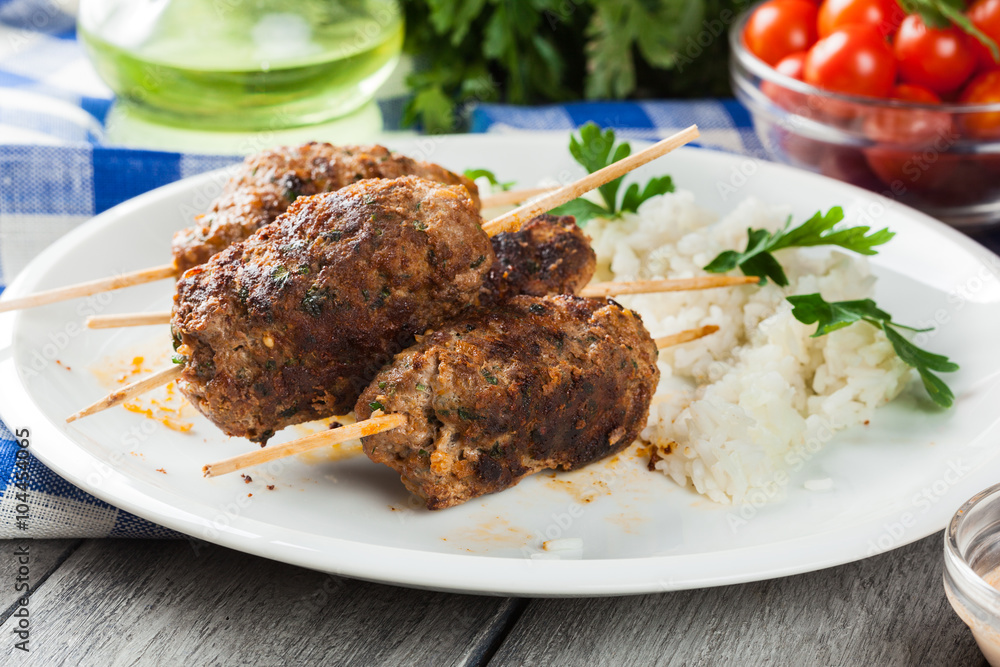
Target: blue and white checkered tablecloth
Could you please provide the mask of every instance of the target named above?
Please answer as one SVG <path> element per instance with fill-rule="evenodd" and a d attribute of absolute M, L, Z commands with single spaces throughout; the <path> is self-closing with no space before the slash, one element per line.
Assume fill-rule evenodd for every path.
<path fill-rule="evenodd" d="M 237 161 L 236 156 L 210 156 L 133 149 L 103 145 L 103 122 L 112 103 L 112 95 L 90 66 L 76 37 L 70 0 L 0 0 L 0 290 L 42 249 L 69 230 L 114 205 L 162 185 Z M 621 137 L 655 139 L 697 122 L 702 132 L 701 144 L 739 153 L 764 155 L 746 111 L 733 100 L 585 103 L 531 107 L 482 105 L 472 113 L 473 132 L 494 132 L 570 130 L 588 121 L 615 128 Z M 168 537 L 176 534 L 100 501 L 58 477 L 30 454 L 26 460 L 32 517 L 26 532 L 17 529 L 18 494 L 14 483 L 24 468 L 17 465 L 19 446 L 7 428 L 0 423 L 0 537 Z"/>

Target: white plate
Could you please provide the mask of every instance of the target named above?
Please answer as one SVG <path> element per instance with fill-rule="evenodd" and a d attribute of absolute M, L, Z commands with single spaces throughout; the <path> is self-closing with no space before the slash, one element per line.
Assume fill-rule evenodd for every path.
<path fill-rule="evenodd" d="M 436 513 L 415 509 L 393 472 L 362 457 L 340 462 L 291 459 L 271 471 L 253 469 L 251 485 L 234 475 L 208 480 L 201 476 L 201 465 L 254 448 L 246 441 L 225 438 L 203 419 L 185 436 L 119 408 L 67 426 L 62 418 L 107 392 L 88 366 L 106 366 L 137 349 L 163 350 L 158 364 L 165 365 L 169 346 L 165 328 L 82 332 L 78 326 L 89 307 L 83 300 L 53 305 L 0 318 L 0 412 L 8 425 L 33 427 L 33 452 L 66 479 L 112 504 L 184 533 L 258 555 L 347 576 L 434 589 L 525 595 L 600 595 L 640 593 L 752 581 L 832 566 L 900 546 L 941 529 L 959 503 L 1000 476 L 997 454 L 1000 354 L 1000 291 L 996 257 L 958 233 L 922 215 L 847 185 L 790 168 L 704 150 L 684 149 L 646 167 L 638 176 L 669 172 L 706 207 L 724 214 L 747 195 L 790 206 L 797 219 L 836 204 L 872 216 L 871 224 L 891 227 L 898 235 L 874 261 L 880 279 L 877 300 L 903 323 L 941 322 L 928 346 L 957 360 L 963 369 L 946 377 L 959 399 L 949 412 L 929 410 L 918 399 L 906 396 L 880 410 L 870 426 L 843 432 L 794 471 L 786 500 L 741 509 L 716 505 L 645 469 L 634 456 L 556 477 L 538 475 L 505 492 Z M 4 298 L 168 261 L 169 235 L 216 194 L 221 177 L 211 173 L 162 188 L 106 212 L 49 248 L 9 288 Z M 397 148 L 455 169 L 487 166 L 504 179 L 532 185 L 545 177 L 563 179 L 577 175 L 563 136 L 476 136 L 418 139 Z M 167 309 L 171 299 L 169 281 L 116 292 L 94 306 L 106 313 Z M 582 537 L 582 559 L 534 559 L 543 537 Z M 802 482 L 829 476 L 835 484 L 830 492 L 807 492 Z"/>

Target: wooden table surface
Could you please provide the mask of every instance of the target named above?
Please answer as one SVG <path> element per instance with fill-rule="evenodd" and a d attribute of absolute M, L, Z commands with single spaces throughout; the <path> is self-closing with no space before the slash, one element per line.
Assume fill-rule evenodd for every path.
<path fill-rule="evenodd" d="M 831 569 L 769 581 L 709 589 L 628 597 L 585 599 L 526 599 L 461 595 L 406 589 L 336 577 L 202 543 L 146 540 L 49 540 L 0 542 L 0 664 L 57 665 L 533 665 L 985 665 L 971 635 L 950 608 L 942 588 L 942 536 L 937 534 L 889 553 Z M 15 603 L 16 549 L 27 543 L 31 556 L 30 653 L 15 649 Z"/>

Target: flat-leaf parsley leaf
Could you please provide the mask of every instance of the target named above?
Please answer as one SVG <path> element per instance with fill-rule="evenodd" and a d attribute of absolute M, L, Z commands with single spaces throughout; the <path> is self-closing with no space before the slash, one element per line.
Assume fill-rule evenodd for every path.
<path fill-rule="evenodd" d="M 898 356 L 903 362 L 917 370 L 929 395 L 934 402 L 943 407 L 950 407 L 954 401 L 953 391 L 933 372 L 954 372 L 960 367 L 945 356 L 929 352 L 918 347 L 902 335 L 898 330 L 925 331 L 929 329 L 916 329 L 893 322 L 890 315 L 877 307 L 872 299 L 852 301 L 828 302 L 819 293 L 786 297 L 793 307 L 792 315 L 803 324 L 819 324 L 813 337 L 817 337 L 859 321 L 863 321 L 883 330 Z"/>

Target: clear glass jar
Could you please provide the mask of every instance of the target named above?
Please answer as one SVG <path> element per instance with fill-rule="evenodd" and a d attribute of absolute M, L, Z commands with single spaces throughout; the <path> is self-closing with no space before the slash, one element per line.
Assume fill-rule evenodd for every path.
<path fill-rule="evenodd" d="M 396 0 L 112 0 L 80 0 L 79 33 L 98 72 L 129 110 L 157 123 L 209 130 L 273 130 L 319 123 L 348 114 L 368 102 L 398 62 L 403 36 L 403 19 Z"/>
<path fill-rule="evenodd" d="M 977 494 L 963 505 L 952 519 L 945 533 L 944 556 L 944 583 L 946 595 L 958 615 L 970 628 L 979 646 L 990 665 L 1000 667 L 1000 588 L 1000 525 L 1000 483 Z"/>

